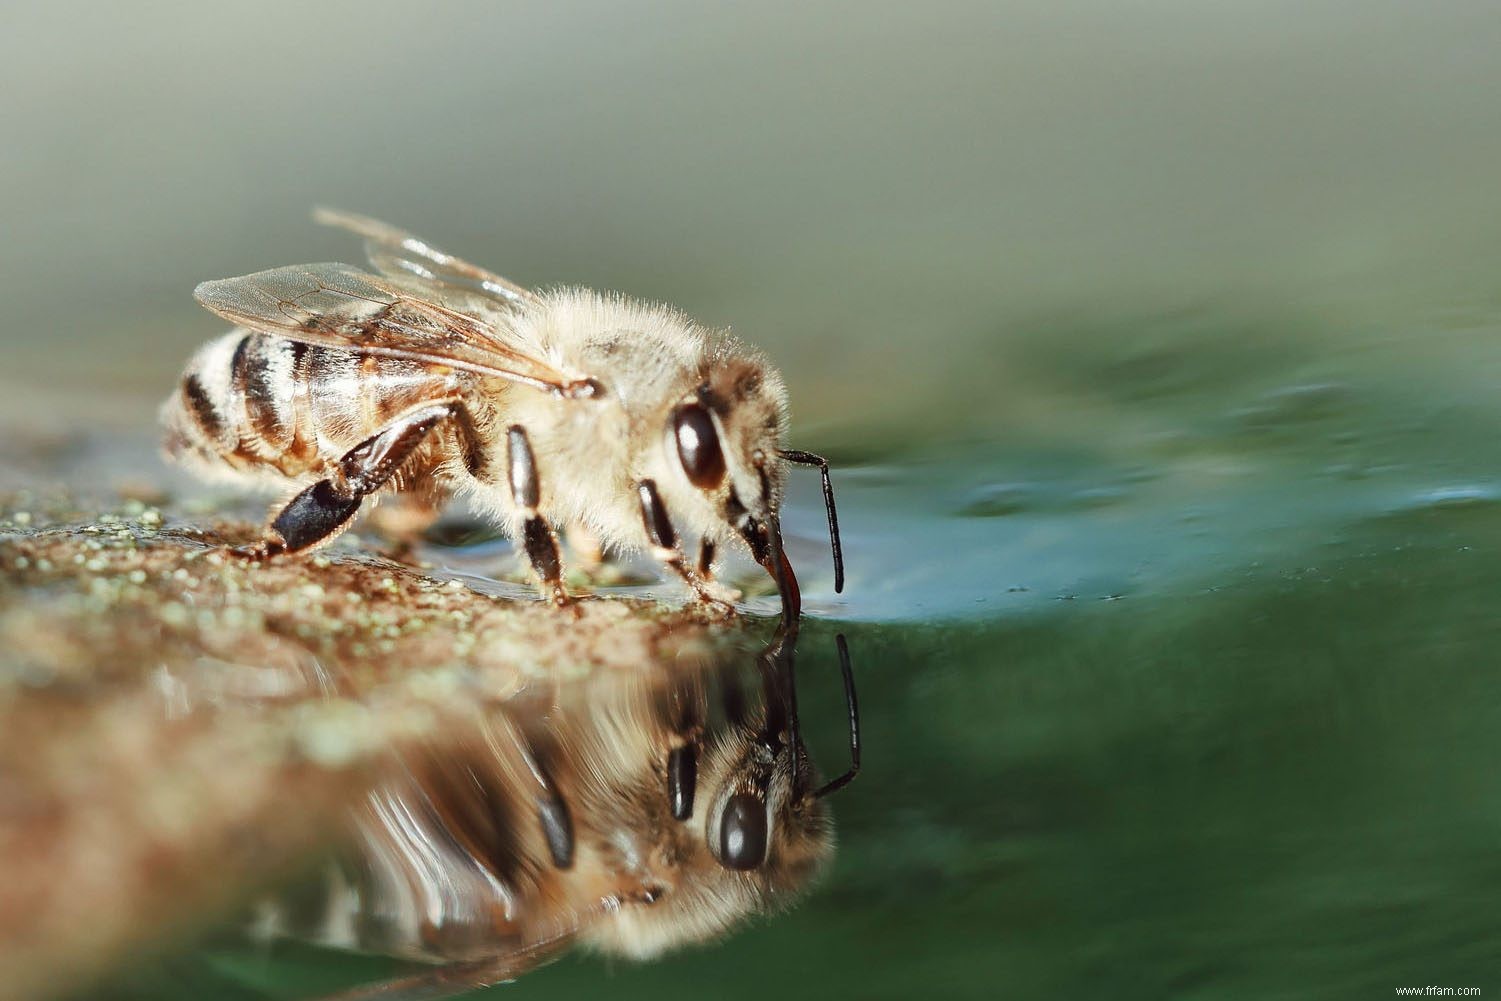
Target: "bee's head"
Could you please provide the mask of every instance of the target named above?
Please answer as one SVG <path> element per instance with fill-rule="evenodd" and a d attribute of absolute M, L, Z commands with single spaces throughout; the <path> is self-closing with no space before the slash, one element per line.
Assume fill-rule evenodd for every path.
<path fill-rule="evenodd" d="M 851 768 L 833 780 L 820 786 L 800 733 L 794 672 L 797 623 L 784 623 L 762 656 L 765 701 L 759 727 L 732 715 L 730 733 L 711 754 L 708 772 L 723 778 L 706 814 L 706 837 L 711 853 L 724 869 L 744 872 L 761 870 L 774 860 L 776 843 L 781 842 L 784 860 L 808 854 L 827 854 L 831 831 L 821 800 L 850 783 L 859 771 L 859 734 L 858 711 L 848 647 L 842 634 L 836 640 L 850 726 Z"/>
<path fill-rule="evenodd" d="M 715 939 L 752 915 L 775 912 L 791 906 L 826 869 L 835 852 L 835 828 L 828 806 L 808 793 L 793 794 L 790 774 L 774 775 L 764 797 L 757 792 L 742 800 L 734 790 L 741 769 L 757 770 L 759 764 L 741 761 L 732 746 L 720 745 L 705 763 L 707 770 L 728 769 L 730 781 L 724 789 L 715 788 L 706 808 L 668 844 L 650 857 L 654 864 L 647 878 L 654 890 L 649 899 L 633 898 L 634 906 L 619 907 L 607 921 L 590 929 L 589 940 L 601 952 L 647 960 L 684 944 Z M 725 818 L 730 814 L 742 820 L 754 814 L 760 818 L 748 829 L 738 828 L 743 839 L 728 853 L 719 842 L 725 831 Z M 720 775 L 705 776 L 715 787 Z"/>
<path fill-rule="evenodd" d="M 708 497 L 726 521 L 737 528 L 746 515 L 764 522 L 774 518 L 781 505 L 786 467 L 778 458 L 787 425 L 787 392 L 778 372 L 760 360 L 740 352 L 716 359 L 669 412 L 667 431 L 671 451 L 687 482 Z"/>
<path fill-rule="evenodd" d="M 723 778 L 722 784 L 712 791 L 705 815 L 704 837 L 710 853 L 724 870 L 761 876 L 774 881 L 783 870 L 800 870 L 806 861 L 829 853 L 833 832 L 825 805 L 815 796 L 815 775 L 805 749 L 785 728 L 776 733 L 769 727 L 758 732 L 741 734 L 711 750 L 705 771 Z"/>
<path fill-rule="evenodd" d="M 704 761 L 684 772 L 668 767 L 668 802 L 672 804 L 669 847 L 654 855 L 660 865 L 646 878 L 655 889 L 646 900 L 639 894 L 631 899 L 650 906 L 621 908 L 594 936 L 595 946 L 612 953 L 648 959 L 675 945 L 715 937 L 750 914 L 787 908 L 828 864 L 835 850 L 834 822 L 824 798 L 851 782 L 859 770 L 858 712 L 847 646 L 842 636 L 836 637 L 850 723 L 851 767 L 822 786 L 800 734 L 793 664 L 798 627 L 795 622 L 783 625 L 756 663 L 764 699 L 758 707 L 747 705 L 735 671 L 721 674 L 724 717 L 722 725 L 712 725 L 704 739 Z M 686 795 L 687 813 L 678 813 L 677 804 L 685 799 L 677 784 L 685 778 L 699 787 L 698 807 L 691 786 Z"/>
<path fill-rule="evenodd" d="M 785 623 L 797 619 L 801 608 L 797 579 L 783 551 L 780 518 L 788 463 L 820 466 L 834 556 L 836 593 L 843 587 L 843 563 L 827 461 L 812 454 L 782 447 L 788 420 L 787 390 L 778 372 L 751 348 L 720 334 L 697 371 L 688 373 L 662 413 L 662 449 L 647 466 L 655 472 L 667 467 L 661 481 L 640 484 L 649 538 L 670 550 L 676 545 L 671 515 L 683 511 L 684 524 L 710 542 L 738 539 L 777 582 Z"/>
<path fill-rule="evenodd" d="M 626 900 L 647 906 L 621 907 L 591 938 L 605 952 L 646 959 L 674 946 L 717 936 L 750 914 L 778 910 L 791 904 L 828 864 L 835 849 L 834 824 L 825 798 L 848 785 L 860 771 L 859 717 L 848 647 L 842 634 L 836 640 L 849 723 L 850 763 L 848 770 L 821 785 L 800 733 L 794 661 L 798 627 L 796 621 L 782 625 L 754 664 L 762 695 L 759 706 L 746 698 L 739 669 L 718 669 L 723 718 L 709 721 L 706 702 L 695 709 L 707 730 L 689 743 L 688 767 L 666 766 L 667 796 L 662 797 L 661 771 L 654 767 L 652 787 L 635 792 L 635 802 L 657 802 L 654 814 L 666 838 L 653 852 L 630 851 L 642 888 L 627 893 Z M 672 732 L 682 733 L 682 707 L 707 698 L 710 688 L 677 687 L 656 706 Z M 696 746 L 705 752 L 698 764 Z"/>
<path fill-rule="evenodd" d="M 796 597 L 796 581 L 781 554 L 779 516 L 786 480 L 786 464 L 780 456 L 787 422 L 787 392 L 776 370 L 738 344 L 715 353 L 699 376 L 699 381 L 679 397 L 667 413 L 664 440 L 668 465 L 676 468 L 678 487 L 698 494 L 700 508 L 717 523 L 720 537 L 741 539 L 753 557 L 775 577 L 784 593 Z"/>

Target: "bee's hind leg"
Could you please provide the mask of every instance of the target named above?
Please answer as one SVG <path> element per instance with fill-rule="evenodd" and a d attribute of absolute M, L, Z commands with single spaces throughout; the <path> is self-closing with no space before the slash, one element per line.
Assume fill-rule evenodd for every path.
<path fill-rule="evenodd" d="M 288 502 L 273 519 L 267 537 L 257 546 L 236 551 L 251 558 L 263 558 L 306 550 L 332 537 L 346 525 L 365 497 L 383 487 L 435 427 L 453 414 L 460 404 L 452 401 L 424 406 L 408 412 L 343 455 L 330 476 L 307 487 Z"/>
<path fill-rule="evenodd" d="M 522 541 L 532 568 L 537 576 L 544 595 L 560 606 L 567 604 L 570 599 L 562 583 L 561 558 L 556 534 L 539 511 L 540 489 L 535 459 L 524 428 L 515 424 L 508 428 L 508 477 L 514 503 L 523 515 Z"/>

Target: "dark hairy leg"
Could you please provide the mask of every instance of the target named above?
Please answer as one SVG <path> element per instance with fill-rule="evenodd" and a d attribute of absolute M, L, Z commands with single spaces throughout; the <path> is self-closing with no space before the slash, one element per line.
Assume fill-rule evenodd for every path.
<path fill-rule="evenodd" d="M 643 479 L 637 482 L 638 496 L 646 535 L 654 556 L 685 581 L 693 590 L 700 601 L 732 609 L 730 604 L 710 591 L 708 581 L 687 564 L 679 544 L 676 532 L 653 479 Z"/>
<path fill-rule="evenodd" d="M 555 531 L 539 513 L 540 489 L 536 460 L 524 428 L 514 424 L 508 430 L 508 476 L 514 502 L 525 517 L 522 542 L 544 595 L 559 605 L 568 604 L 569 598 L 561 582 L 562 571 L 559 547 Z"/>
<path fill-rule="evenodd" d="M 266 537 L 259 545 L 238 552 L 245 556 L 262 558 L 305 551 L 331 538 L 355 515 L 364 498 L 383 487 L 440 422 L 452 416 L 461 405 L 456 401 L 444 401 L 411 410 L 341 456 L 330 475 L 308 487 L 291 499 L 273 519 Z"/>

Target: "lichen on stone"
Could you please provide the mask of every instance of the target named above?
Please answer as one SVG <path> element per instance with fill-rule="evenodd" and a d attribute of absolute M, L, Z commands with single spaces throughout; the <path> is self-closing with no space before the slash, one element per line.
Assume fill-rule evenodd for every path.
<path fill-rule="evenodd" d="M 192 929 L 292 866 L 331 835 L 345 812 L 404 746 L 463 739 L 479 707 L 512 698 L 532 685 L 562 685 L 600 671 L 640 671 L 687 658 L 702 662 L 750 642 L 747 629 L 698 610 L 620 598 L 585 599 L 562 611 L 542 602 L 490 596 L 346 543 L 318 556 L 254 563 L 230 554 L 229 545 L 255 537 L 257 525 L 225 517 L 191 515 L 159 498 L 97 503 L 65 492 L 32 490 L 0 496 L 0 933 L 0 999 L 49 996 L 87 983 L 121 960 Z"/>

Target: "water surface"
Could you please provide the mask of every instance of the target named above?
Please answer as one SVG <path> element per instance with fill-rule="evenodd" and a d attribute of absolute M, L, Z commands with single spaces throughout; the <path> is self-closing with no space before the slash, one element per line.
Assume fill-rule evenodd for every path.
<path fill-rule="evenodd" d="M 900 443 L 831 439 L 851 573 L 845 595 L 833 596 L 815 478 L 796 487 L 788 519 L 811 618 L 798 649 L 803 734 L 826 769 L 843 755 L 843 708 L 832 634 L 848 635 L 862 697 L 865 771 L 835 802 L 840 848 L 828 878 L 792 913 L 759 921 L 723 943 L 640 966 L 575 956 L 528 976 L 521 989 L 559 998 L 606 990 L 624 999 L 714 993 L 726 997 L 908 997 L 921 993 L 1203 998 L 1368 996 L 1408 984 L 1492 985 L 1501 955 L 1501 793 L 1494 764 L 1501 747 L 1501 691 L 1493 652 L 1501 642 L 1501 470 L 1492 455 L 1496 409 L 1488 389 L 1501 355 L 1485 328 L 1425 335 L 1437 349 L 1418 358 L 1409 339 L 1361 344 L 1288 340 L 1270 332 L 1168 338 L 1162 351 L 1104 350 L 1094 339 L 1053 343 L 1048 379 L 1028 391 L 1059 420 Z M 266 952 L 217 946 L 176 962 L 167 994 L 297 998 L 389 972 L 391 964 L 292 945 Z"/>

